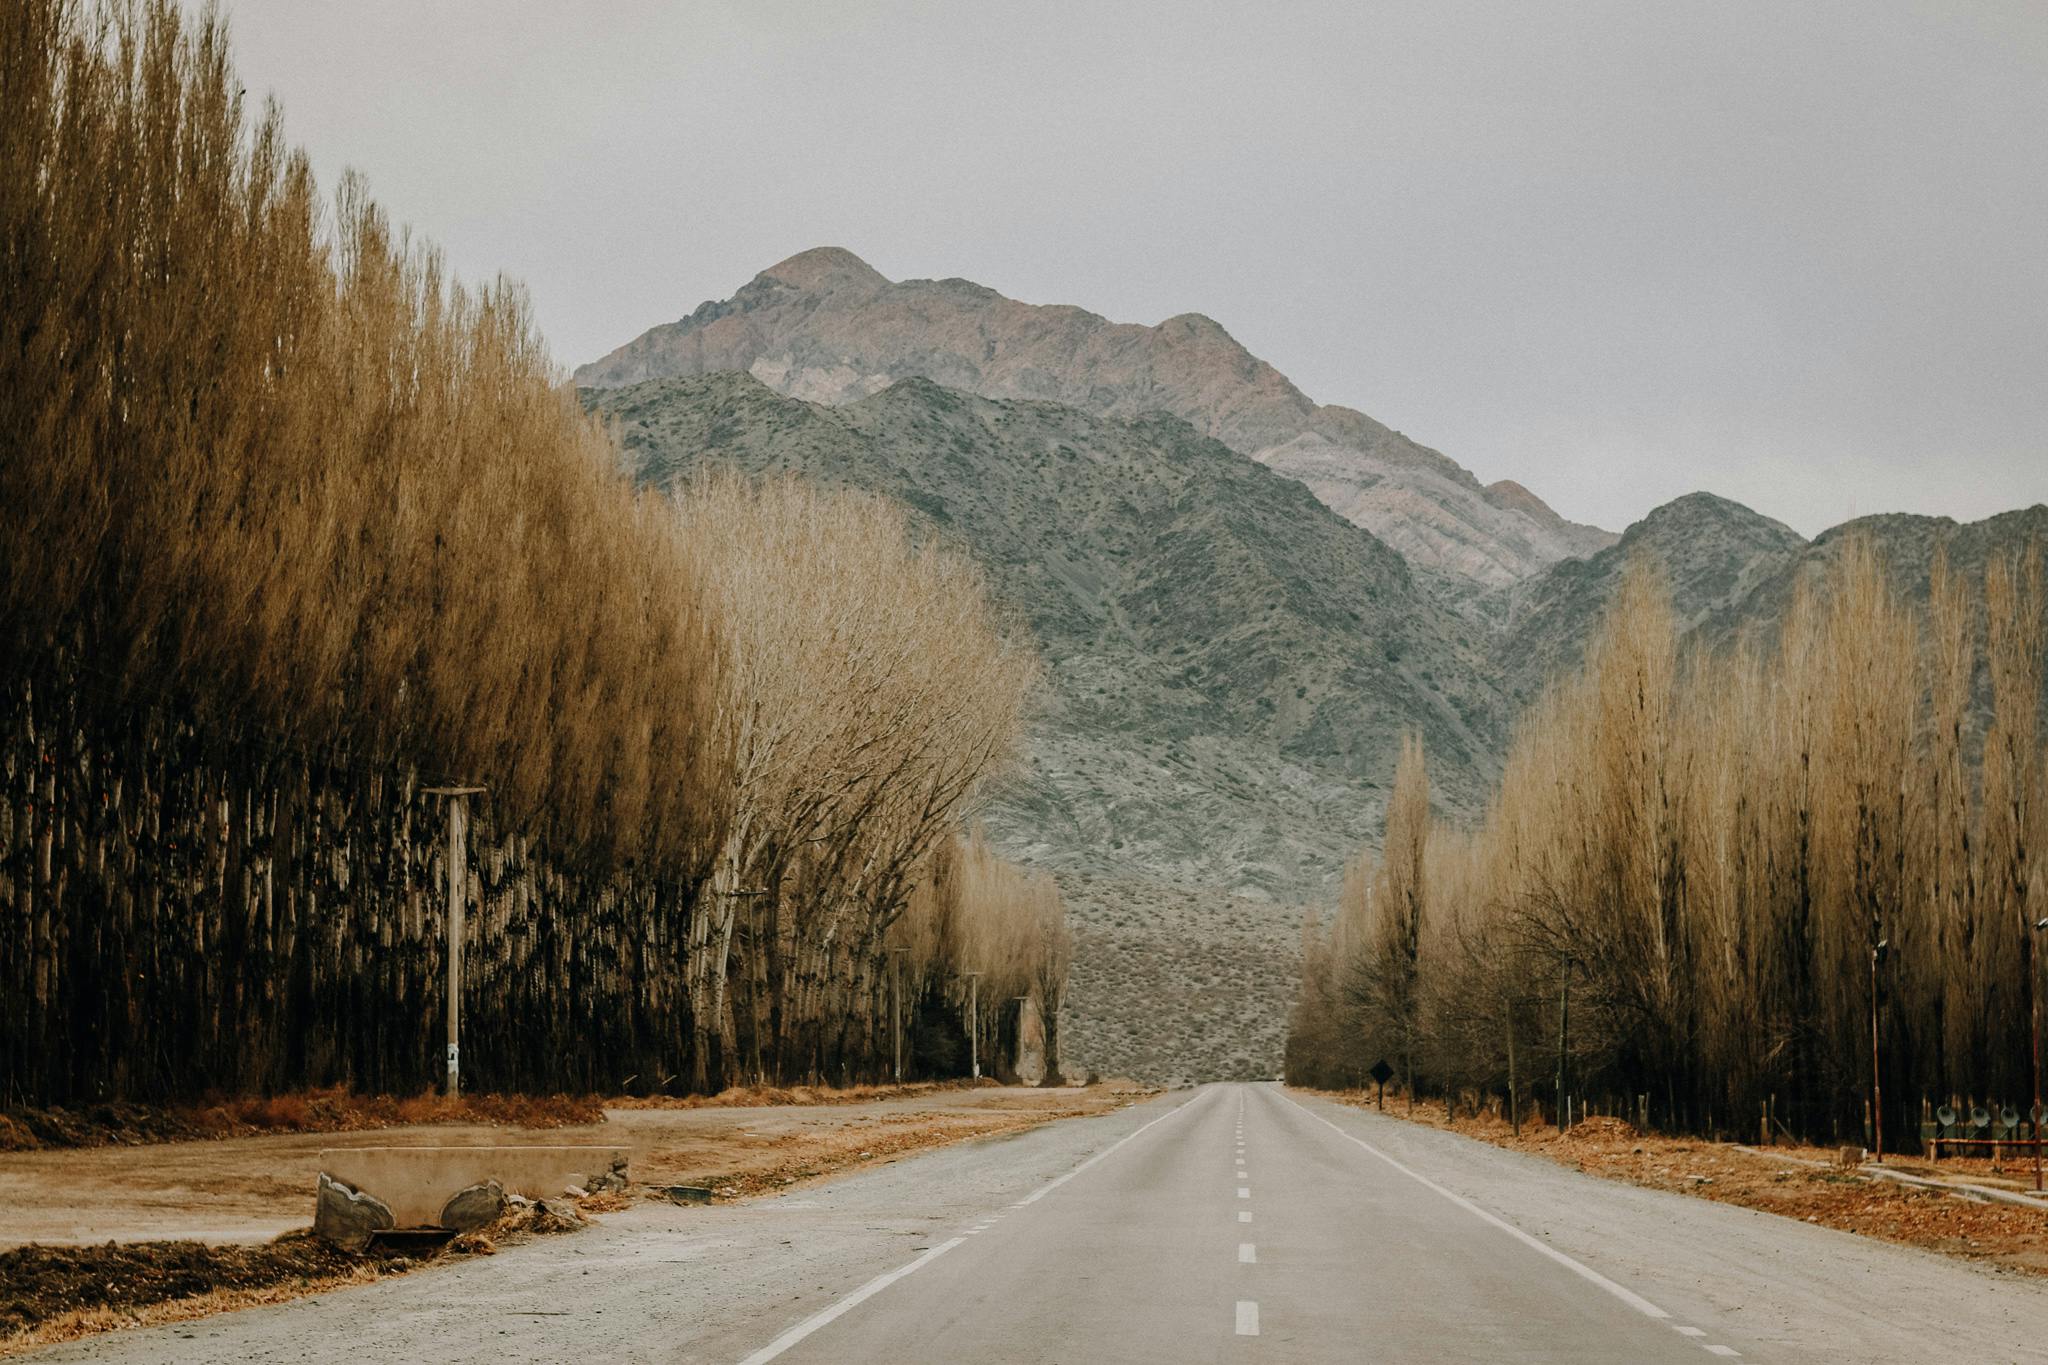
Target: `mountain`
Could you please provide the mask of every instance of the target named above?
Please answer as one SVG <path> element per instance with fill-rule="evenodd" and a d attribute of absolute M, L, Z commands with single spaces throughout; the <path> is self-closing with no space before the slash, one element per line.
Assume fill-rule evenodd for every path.
<path fill-rule="evenodd" d="M 1614 542 L 1611 533 L 1565 520 L 1519 483 L 1483 484 L 1455 462 L 1350 408 L 1318 405 L 1203 314 L 1181 314 L 1152 327 L 1114 323 L 1077 307 L 1024 304 L 964 279 L 890 281 L 845 249 L 808 250 L 760 273 L 729 300 L 704 303 L 687 317 L 651 330 L 574 374 L 578 386 L 609 389 L 661 378 L 740 370 L 785 395 L 831 406 L 856 402 L 911 376 L 984 397 L 1048 401 L 1104 417 L 1132 419 L 1157 410 L 1179 417 L 1197 432 L 1305 484 L 1340 515 L 1371 532 L 1417 568 L 1481 587 L 1510 584 L 1562 559 L 1591 554 Z"/>
<path fill-rule="evenodd" d="M 1049 668 L 1048 696 L 1028 743 L 1026 769 L 1001 792 L 987 819 L 1004 846 L 1042 866 L 1177 881 L 1283 899 L 1314 890 L 1369 831 L 1403 729 L 1425 734 L 1447 804 L 1476 803 L 1493 769 L 1504 719 L 1475 628 L 1420 589 L 1399 555 L 1318 503 L 1306 490 L 1162 413 L 1106 418 L 1049 403 L 977 398 L 916 377 L 836 408 L 789 398 L 744 374 L 718 373 L 586 392 L 586 401 L 614 422 L 635 476 L 664 487 L 711 463 L 865 489 L 894 497 L 984 565 L 996 597 L 1031 629 Z"/>
<path fill-rule="evenodd" d="M 2034 546 L 2048 547 L 2048 505 L 2035 504 L 1971 523 L 1959 523 L 1950 518 L 1898 513 L 1860 517 L 1821 533 L 1794 561 L 1764 578 L 1741 600 L 1702 620 L 1699 633 L 1709 642 L 1720 643 L 1743 633 L 1771 635 L 1784 617 L 1799 586 L 1822 589 L 1827 568 L 1843 542 L 1852 536 L 1868 539 L 1888 571 L 1895 588 L 1907 599 L 1924 607 L 1929 597 L 1933 562 L 1937 551 L 1945 548 L 1953 572 L 1980 583 L 1987 563 L 1996 557 L 2025 554 Z"/>
<path fill-rule="evenodd" d="M 1416 728 L 1429 744 L 1440 805 L 1476 810 L 1502 748 L 1505 714 L 1476 627 L 1420 585 L 1399 554 L 1324 506 L 1306 489 L 1161 411 L 1116 418 L 1040 401 L 982 399 L 915 377 L 834 407 L 787 397 L 745 373 L 716 372 L 584 392 L 585 403 L 615 424 L 630 471 L 647 484 L 670 487 L 712 464 L 879 492 L 909 506 L 919 529 L 957 544 L 985 567 L 994 597 L 1037 639 L 1049 677 L 1018 771 L 995 789 L 983 819 L 1001 848 L 1058 876 L 1076 927 L 1076 957 L 1063 1019 L 1064 1046 L 1075 1066 L 1162 1078 L 1274 1074 L 1298 967 L 1298 901 L 1319 893 L 1344 860 L 1375 835 L 1400 734 Z"/>
<path fill-rule="evenodd" d="M 1925 606 L 1936 549 L 1945 546 L 1955 572 L 1979 580 L 1989 559 L 2048 545 L 2048 505 L 2016 510 L 1973 523 L 1906 514 L 1874 515 L 1853 520 L 1807 541 L 1789 528 L 1730 500 L 1699 492 L 1659 507 L 1627 530 L 1617 544 L 1585 560 L 1566 561 L 1469 605 L 1469 614 L 1492 629 L 1491 676 L 1513 713 L 1528 705 L 1552 676 L 1578 665 L 1629 562 L 1639 555 L 1654 559 L 1668 582 L 1679 628 L 1694 645 L 1717 649 L 1745 636 L 1769 647 L 1800 588 L 1824 593 L 1828 568 L 1842 544 L 1853 535 L 1870 541 L 1903 598 Z M 1978 710 L 1988 716 L 1988 679 L 1979 679 Z"/>
<path fill-rule="evenodd" d="M 1682 632 L 1742 611 L 1754 593 L 1798 562 L 1808 543 L 1785 525 L 1716 495 L 1697 492 L 1661 506 L 1629 528 L 1615 544 L 1586 559 L 1564 561 L 1495 594 L 1482 610 L 1496 619 L 1492 652 L 1493 675 L 1515 711 L 1528 704 L 1552 677 L 1577 666 L 1630 562 L 1643 555 L 1656 561 L 1669 584 L 1675 616 Z"/>

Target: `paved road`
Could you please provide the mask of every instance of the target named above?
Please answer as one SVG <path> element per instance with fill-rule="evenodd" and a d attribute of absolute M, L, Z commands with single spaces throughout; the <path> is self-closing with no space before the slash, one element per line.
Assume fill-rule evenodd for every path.
<path fill-rule="evenodd" d="M 1264 1086 L 1209 1086 L 1109 1116 L 941 1151 L 781 1199 L 708 1210 L 641 1207 L 593 1231 L 374 1286 L 175 1328 L 120 1334 L 41 1355 L 46 1360 L 222 1361 L 587 1360 L 766 1362 L 1610 1362 L 2032 1360 L 2048 1359 L 2048 1285 L 1792 1221 L 1579 1175 L 1545 1161 Z"/>

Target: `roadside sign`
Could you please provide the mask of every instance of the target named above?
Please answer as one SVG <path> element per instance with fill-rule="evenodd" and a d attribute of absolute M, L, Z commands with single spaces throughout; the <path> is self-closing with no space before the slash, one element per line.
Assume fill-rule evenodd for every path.
<path fill-rule="evenodd" d="M 1392 1078 L 1395 1073 L 1384 1058 L 1376 1061 L 1368 1073 L 1375 1081 L 1377 1086 L 1376 1097 L 1376 1107 L 1383 1110 L 1384 1106 L 1384 1086 L 1387 1080 Z"/>

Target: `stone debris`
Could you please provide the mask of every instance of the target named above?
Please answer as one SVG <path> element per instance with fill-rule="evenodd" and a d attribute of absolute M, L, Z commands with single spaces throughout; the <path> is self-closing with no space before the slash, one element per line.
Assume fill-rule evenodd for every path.
<path fill-rule="evenodd" d="M 583 1184 L 583 1188 L 591 1194 L 621 1193 L 627 1188 L 627 1157 L 622 1154 L 613 1158 L 609 1169 L 600 1173 L 593 1173 Z"/>
<path fill-rule="evenodd" d="M 492 1180 L 467 1187 L 451 1197 L 439 1215 L 439 1225 L 461 1233 L 473 1231 L 494 1222 L 503 1215 L 508 1205 L 507 1197 L 499 1182 Z"/>
<path fill-rule="evenodd" d="M 374 1231 L 395 1227 L 395 1220 L 389 1207 L 373 1196 L 358 1191 L 321 1173 L 318 1179 L 314 1232 L 334 1245 L 350 1251 L 361 1251 L 367 1246 Z"/>

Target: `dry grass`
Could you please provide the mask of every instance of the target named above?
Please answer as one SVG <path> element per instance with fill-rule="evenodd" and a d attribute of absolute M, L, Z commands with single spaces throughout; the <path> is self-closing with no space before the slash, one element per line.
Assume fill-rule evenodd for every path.
<path fill-rule="evenodd" d="M 229 1099 L 189 1106 L 152 1106 L 118 1103 L 67 1109 L 16 1110 L 0 1117 L 0 1150 L 7 1151 L 236 1137 L 279 1132 L 341 1132 L 421 1124 L 472 1124 L 541 1129 L 603 1122 L 604 1101 L 594 1097 L 467 1094 L 453 1100 L 436 1092 L 413 1097 L 359 1096 L 341 1087 L 268 1097 Z"/>
<path fill-rule="evenodd" d="M 0 881 L 0 917 L 25 920 L 23 951 L 0 955 L 0 1000 L 32 1025 L 0 1040 L 0 1089 L 35 1095 L 192 1092 L 222 1068 L 96 1053 L 94 1073 L 65 1072 L 42 1039 L 119 1036 L 126 1021 L 194 1014 L 216 1056 L 261 1053 L 297 1023 L 249 1008 L 241 960 L 319 935 L 310 998 L 359 983 L 347 887 L 392 885 L 391 860 L 434 861 L 412 806 L 422 778 L 483 785 L 489 805 L 471 867 L 480 882 L 507 860 L 583 887 L 576 938 L 593 956 L 557 989 L 615 993 L 614 1019 L 653 1019 L 628 1041 L 703 1092 L 742 1076 L 874 1076 L 894 1035 L 888 1014 L 928 1005 L 959 1035 L 961 972 L 1019 975 L 1055 1019 L 1067 948 L 1056 891 L 953 842 L 983 782 L 1010 757 L 1039 673 L 1033 648 L 990 607 L 979 570 L 882 498 L 710 475 L 669 496 L 630 485 L 611 434 L 558 380 L 516 285 L 454 282 L 436 253 L 397 230 L 354 177 L 326 204 L 274 108 L 247 116 L 221 21 L 169 1 L 22 0 L 0 22 L 0 318 L 0 517 L 0 748 L 0 857 L 34 873 Z M 142 1000 L 78 983 L 80 925 L 141 914 L 140 950 L 220 964 L 198 989 L 149 998 L 164 973 L 120 973 Z M 229 870 L 154 918 L 162 894 L 197 882 L 176 851 L 256 840 L 286 850 L 314 824 L 332 842 L 242 879 Z M 100 830 L 137 764 L 154 754 L 164 828 Z M 371 937 L 380 957 L 436 952 L 433 909 L 411 900 Z M 126 884 L 53 873 L 51 851 L 88 847 L 96 869 L 133 865 Z M 367 806 L 397 826 L 371 840 L 322 822 Z M 427 1058 L 441 1040 L 383 1038 L 366 1050 Z M 331 794 L 323 784 L 353 774 L 365 789 Z M 908 982 L 892 948 L 920 949 Z"/>
<path fill-rule="evenodd" d="M 1872 1093 L 1874 1012 L 1887 1128 L 1895 1146 L 1928 1101 L 1962 1096 L 2026 1107 L 2035 920 L 2048 914 L 2048 772 L 2036 725 L 2043 701 L 2044 594 L 2040 554 L 1991 562 L 1976 594 L 1937 563 L 1931 612 L 1898 596 L 1867 541 L 1838 542 L 1828 574 L 1799 598 L 1774 642 L 1748 641 L 1723 654 L 1680 659 L 1664 582 L 1653 564 L 1634 564 L 1581 671 L 1556 683 L 1520 727 L 1486 822 L 1470 830 L 1390 820 L 1385 865 L 1347 890 L 1334 925 L 1312 928 L 1289 1075 L 1308 1083 L 1347 1084 L 1381 1055 L 1399 1068 L 1413 1046 L 1417 1085 L 1427 1093 L 1504 1095 L 1646 1098 L 1658 1125 L 1698 1132 L 1751 1130 L 1765 1103 L 1795 1132 L 1862 1135 Z M 1992 699 L 1989 730 L 1970 733 L 1967 700 L 1980 684 Z"/>

